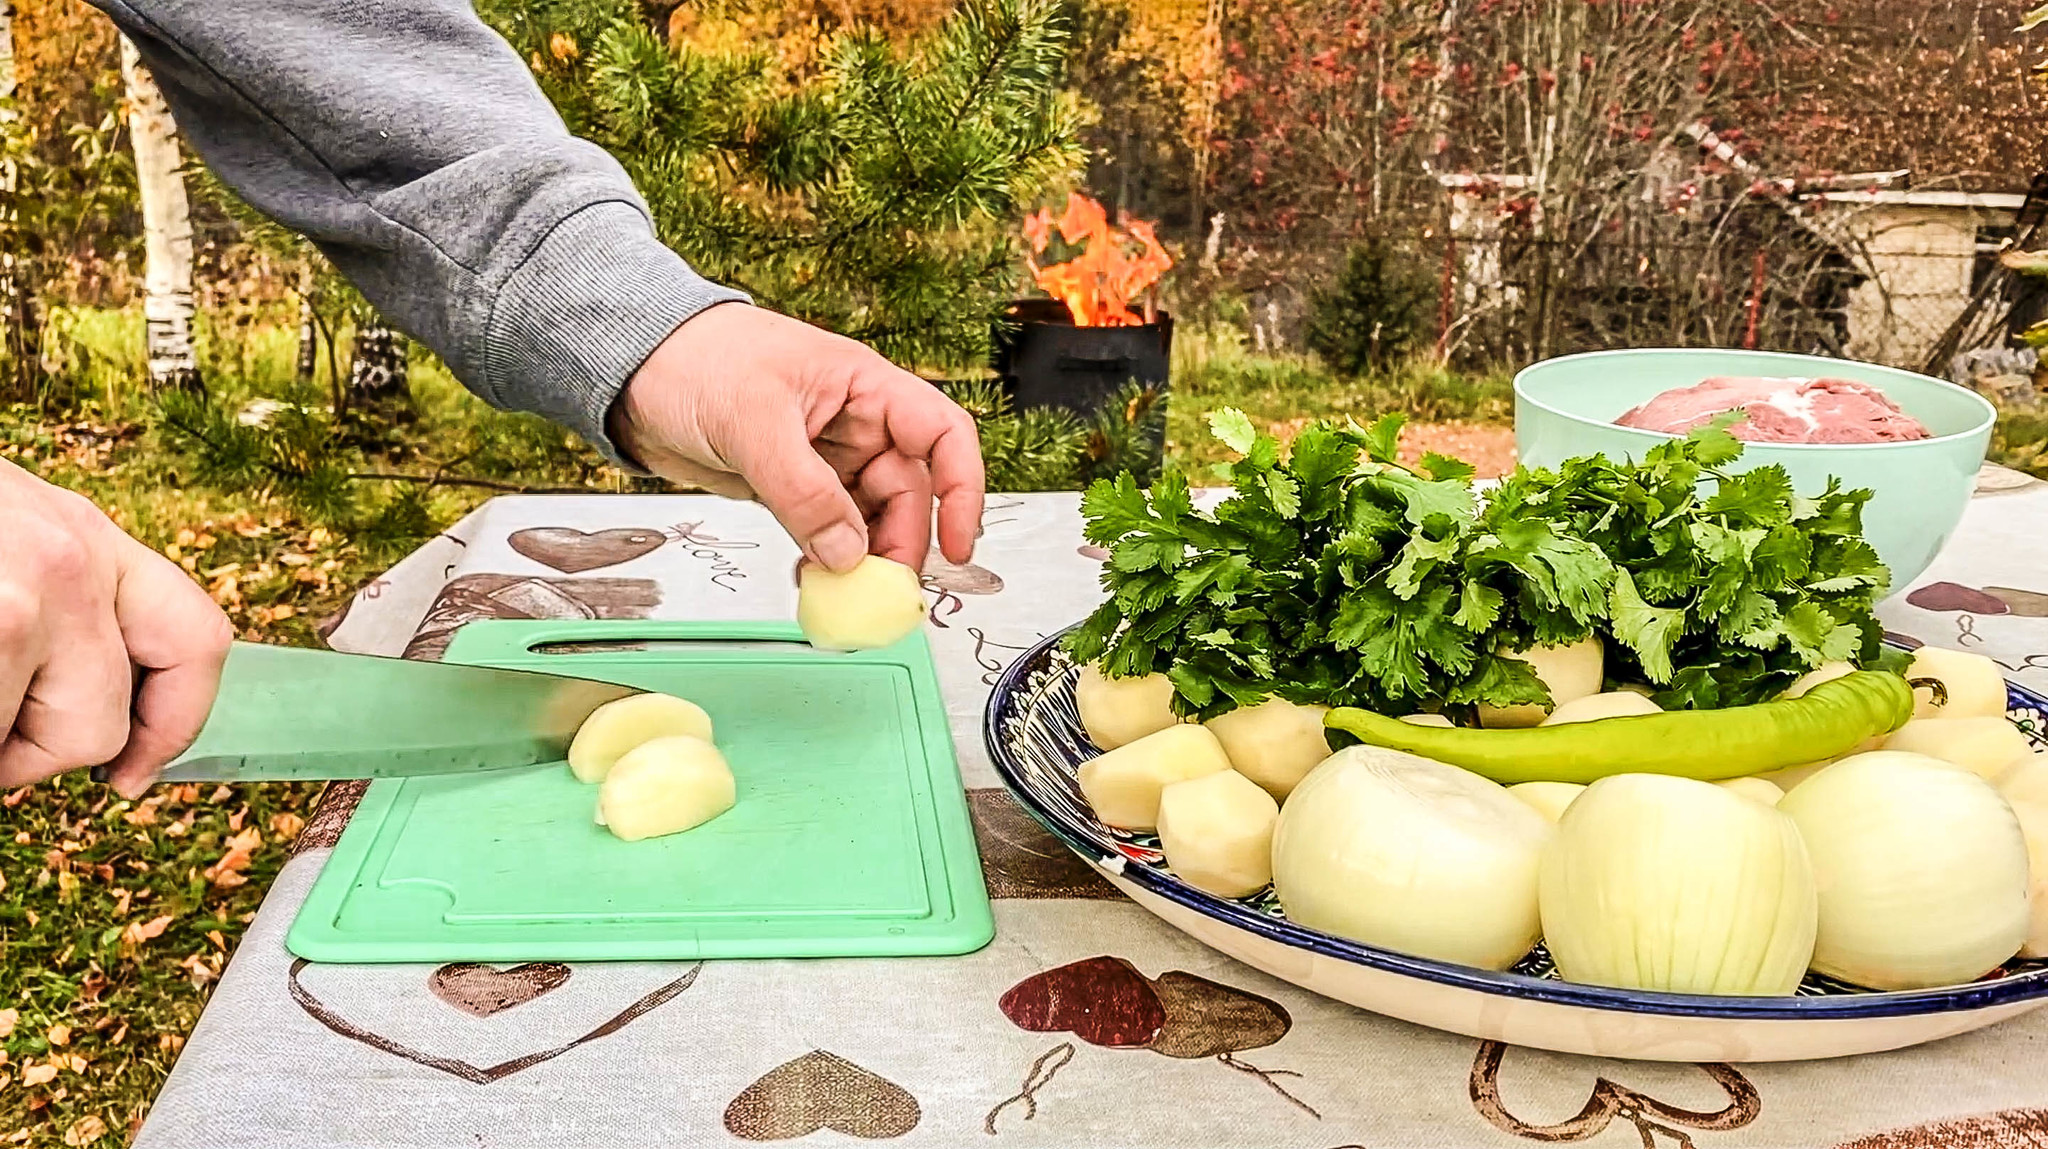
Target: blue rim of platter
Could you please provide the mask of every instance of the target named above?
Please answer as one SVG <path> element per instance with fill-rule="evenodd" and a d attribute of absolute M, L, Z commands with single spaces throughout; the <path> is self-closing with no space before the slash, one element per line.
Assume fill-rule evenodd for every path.
<path fill-rule="evenodd" d="M 1980 1010 L 2048 996 L 2048 961 L 2017 959 L 1973 984 L 1903 992 L 1879 992 L 1811 982 L 1796 996 L 1734 997 L 1637 991 L 1566 982 L 1526 972 L 1497 972 L 1407 955 L 1298 926 L 1280 917 L 1267 891 L 1268 906 L 1210 895 L 1186 885 L 1166 871 L 1143 837 L 1107 829 L 1088 815 L 1076 789 L 1055 799 L 1032 780 L 1040 774 L 1014 742 L 1009 729 L 1032 721 L 1032 709 L 1057 687 L 1071 697 L 1072 664 L 1056 648 L 1072 627 L 1036 643 L 998 676 L 984 713 L 984 742 L 999 776 L 1028 813 L 1070 849 L 1148 893 L 1270 941 L 1332 959 L 1441 985 L 1507 997 L 1596 1010 L 1709 1018 L 1800 1021 L 1866 1019 Z M 2007 681 L 2009 714 L 2037 746 L 2048 742 L 2048 697 Z M 1089 745 L 1081 756 L 1071 747 L 1050 751 L 1067 776 L 1096 751 Z"/>

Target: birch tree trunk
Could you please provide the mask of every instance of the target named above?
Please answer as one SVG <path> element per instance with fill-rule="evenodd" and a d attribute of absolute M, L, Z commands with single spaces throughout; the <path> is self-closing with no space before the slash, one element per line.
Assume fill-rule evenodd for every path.
<path fill-rule="evenodd" d="M 18 114 L 12 105 L 17 85 L 12 25 L 14 12 L 12 0 L 0 0 L 0 336 L 5 336 L 0 351 L 0 400 L 30 400 L 36 397 L 41 371 L 40 323 L 23 256 L 26 251 L 19 230 L 19 167 L 14 149 L 18 146 Z"/>
<path fill-rule="evenodd" d="M 408 378 L 407 341 L 402 333 L 371 320 L 357 326 L 352 348 L 347 399 L 349 409 L 361 418 L 379 413 L 390 415 L 402 414 L 409 396 Z"/>
<path fill-rule="evenodd" d="M 129 107 L 129 130 L 135 157 L 145 240 L 144 310 L 147 330 L 147 362 L 152 385 L 158 389 L 203 390 L 193 343 L 193 232 L 175 122 L 165 100 L 131 41 L 124 37 L 121 42 L 121 66 Z"/>

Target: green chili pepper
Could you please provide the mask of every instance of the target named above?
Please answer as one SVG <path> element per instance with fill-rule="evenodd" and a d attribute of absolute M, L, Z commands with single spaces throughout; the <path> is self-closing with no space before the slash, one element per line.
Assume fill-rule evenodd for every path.
<path fill-rule="evenodd" d="M 1617 773 L 1652 773 L 1715 781 L 1824 761 L 1847 754 L 1871 738 L 1892 733 L 1913 717 L 1914 690 L 1901 675 L 1879 671 L 1858 671 L 1818 685 L 1802 697 L 1721 710 L 1684 710 L 1521 729 L 1442 728 L 1418 725 L 1356 709 L 1339 708 L 1326 715 L 1326 726 L 1350 734 L 1366 744 L 1405 751 L 1472 771 L 1504 785 L 1535 781 L 1586 783 Z"/>

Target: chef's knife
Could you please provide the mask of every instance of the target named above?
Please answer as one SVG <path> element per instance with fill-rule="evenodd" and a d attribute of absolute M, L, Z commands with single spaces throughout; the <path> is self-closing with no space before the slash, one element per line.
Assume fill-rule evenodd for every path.
<path fill-rule="evenodd" d="M 162 773 L 165 782 L 229 782 L 364 779 L 478 772 L 560 761 L 580 724 L 600 705 L 638 692 L 627 687 L 547 674 L 236 642 L 229 655 L 215 705 L 196 743 Z"/>

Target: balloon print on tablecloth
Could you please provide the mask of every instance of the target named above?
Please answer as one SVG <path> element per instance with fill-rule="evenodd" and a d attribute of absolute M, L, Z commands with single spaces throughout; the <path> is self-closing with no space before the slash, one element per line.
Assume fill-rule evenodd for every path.
<path fill-rule="evenodd" d="M 950 563 L 935 547 L 927 557 L 921 577 L 922 587 L 935 597 L 928 613 L 929 620 L 935 627 L 946 628 L 950 625 L 944 619 L 958 613 L 965 605 L 963 596 L 992 596 L 1001 592 L 1006 585 L 1000 576 L 978 565 Z"/>
<path fill-rule="evenodd" d="M 1482 1117 L 1499 1129 L 1527 1140 L 1554 1144 L 1583 1142 L 1605 1131 L 1617 1117 L 1635 1126 L 1643 1149 L 1657 1149 L 1659 1137 L 1669 1138 L 1678 1149 L 1696 1149 L 1689 1130 L 1723 1132 L 1748 1126 L 1760 1115 L 1761 1101 L 1758 1091 L 1739 1070 L 1722 1063 L 1701 1063 L 1697 1066 L 1724 1091 L 1728 1104 L 1715 1111 L 1697 1111 L 1674 1106 L 1603 1077 L 1597 1078 L 1584 1105 L 1576 1115 L 1555 1124 L 1535 1125 L 1512 1114 L 1500 1095 L 1499 1072 L 1508 1047 L 1501 1042 L 1482 1042 L 1470 1073 L 1468 1085 L 1471 1102 Z"/>
<path fill-rule="evenodd" d="M 1907 594 L 1906 601 L 1909 605 L 1928 612 L 1955 614 L 1959 646 L 1979 645 L 1983 640 L 1976 632 L 1977 618 L 1985 617 L 2048 618 L 2048 593 L 2001 586 L 1976 587 L 1943 580 L 1920 587 Z"/>
<path fill-rule="evenodd" d="M 1183 971 L 1169 971 L 1157 979 L 1147 979 L 1130 961 L 1110 956 L 1097 956 L 1038 973 L 1012 986 L 998 1003 L 1010 1022 L 1031 1033 L 1069 1033 L 1085 1044 L 1104 1049 L 1145 1051 L 1181 1060 L 1213 1059 L 1234 1070 L 1258 1078 L 1287 1102 L 1315 1119 L 1321 1115 L 1280 1085 L 1279 1078 L 1301 1076 L 1291 1071 L 1262 1069 L 1236 1055 L 1275 1044 L 1289 1032 L 1292 1019 L 1277 1002 Z M 1038 1057 L 1029 1068 L 1020 1091 L 992 1109 L 983 1123 L 986 1133 L 996 1134 L 1004 1112 L 1017 1106 L 1027 1122 L 1037 1115 L 1039 1095 L 1079 1053 L 1074 1042 L 1062 1042 Z"/>
<path fill-rule="evenodd" d="M 919 1103 L 903 1088 L 832 1053 L 816 1050 L 775 1068 L 752 1083 L 727 1105 L 723 1125 L 734 1137 L 759 1142 L 797 1139 L 826 1129 L 865 1140 L 893 1139 L 911 1132 L 922 1118 Z"/>
<path fill-rule="evenodd" d="M 521 556 L 562 573 L 574 575 L 630 562 L 648 555 L 668 544 L 684 546 L 691 557 L 709 565 L 711 583 L 727 591 L 738 592 L 732 582 L 747 577 L 731 553 L 759 549 L 759 542 L 721 538 L 707 531 L 702 521 L 663 527 L 620 527 L 588 532 L 571 527 L 537 527 L 518 530 L 507 537 L 508 546 Z"/>

